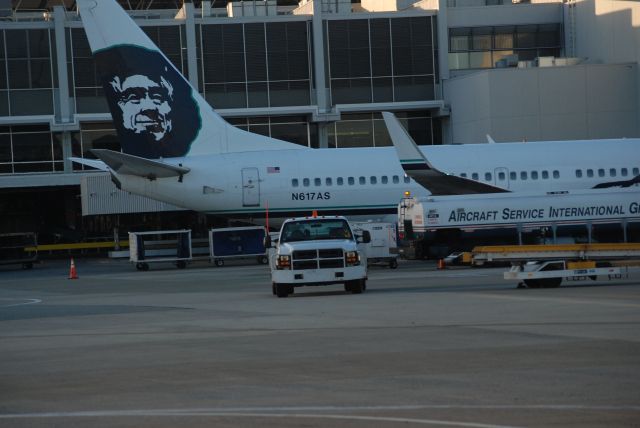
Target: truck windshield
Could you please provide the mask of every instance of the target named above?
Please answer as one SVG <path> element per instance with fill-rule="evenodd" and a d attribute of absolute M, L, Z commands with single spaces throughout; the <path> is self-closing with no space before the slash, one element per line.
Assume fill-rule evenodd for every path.
<path fill-rule="evenodd" d="M 341 219 L 323 219 L 311 220 L 307 220 L 293 221 L 285 224 L 282 230 L 280 240 L 281 243 L 313 240 L 332 239 L 353 239 L 353 235 L 347 222 Z"/>

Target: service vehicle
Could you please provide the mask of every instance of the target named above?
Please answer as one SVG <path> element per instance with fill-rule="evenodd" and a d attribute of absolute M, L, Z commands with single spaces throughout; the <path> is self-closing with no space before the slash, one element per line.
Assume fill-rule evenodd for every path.
<path fill-rule="evenodd" d="M 605 242 L 636 242 L 640 236 L 640 189 L 636 186 L 628 188 L 615 188 L 546 192 L 530 192 L 453 196 L 405 197 L 398 206 L 398 229 L 403 242 L 402 254 L 408 258 L 443 258 L 452 253 L 468 251 L 479 245 L 505 245 L 574 242 L 578 243 Z"/>
<path fill-rule="evenodd" d="M 398 262 L 397 233 L 395 223 L 377 222 L 352 222 L 351 225 L 356 234 L 366 230 L 370 235 L 370 242 L 360 244 L 359 248 L 366 257 L 369 266 L 375 264 L 382 265 L 386 265 L 392 269 L 398 268 Z"/>
<path fill-rule="evenodd" d="M 286 297 L 294 292 L 294 287 L 309 286 L 320 286 L 339 283 L 343 283 L 345 291 L 357 294 L 361 293 L 366 289 L 367 271 L 366 257 L 358 250 L 358 242 L 366 243 L 370 241 L 370 234 L 364 230 L 361 236 L 356 236 L 346 218 L 339 216 L 323 216 L 321 217 L 303 217 L 288 219 L 283 223 L 277 240 L 272 242 L 269 236 L 265 237 L 265 247 L 272 247 L 270 262 L 273 295 L 280 297 Z"/>

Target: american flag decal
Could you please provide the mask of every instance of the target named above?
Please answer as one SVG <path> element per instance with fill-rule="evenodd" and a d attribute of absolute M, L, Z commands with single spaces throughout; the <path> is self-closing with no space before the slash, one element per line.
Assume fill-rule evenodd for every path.
<path fill-rule="evenodd" d="M 279 173 L 280 171 L 280 167 L 267 167 L 267 173 Z"/>

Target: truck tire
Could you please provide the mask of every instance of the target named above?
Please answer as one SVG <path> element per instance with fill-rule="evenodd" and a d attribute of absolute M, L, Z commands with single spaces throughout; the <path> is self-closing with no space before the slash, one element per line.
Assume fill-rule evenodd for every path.
<path fill-rule="evenodd" d="M 395 269 L 399 266 L 398 265 L 397 259 L 392 259 L 389 263 L 390 270 L 391 269 Z"/>
<path fill-rule="evenodd" d="M 177 268 L 181 269 L 185 269 L 187 265 L 186 261 L 182 260 L 180 260 L 176 262 L 176 264 Z"/>
<path fill-rule="evenodd" d="M 542 281 L 542 287 L 545 288 L 556 288 L 560 286 L 562 282 L 562 277 L 557 277 L 559 278 L 547 278 Z"/>
<path fill-rule="evenodd" d="M 217 267 L 221 267 L 225 264 L 223 259 L 215 259 L 215 261 L 214 262 Z"/>
<path fill-rule="evenodd" d="M 267 256 L 258 256 L 257 259 L 258 263 L 261 264 L 268 264 L 269 260 Z"/>
<path fill-rule="evenodd" d="M 524 279 L 524 282 L 528 288 L 556 288 L 560 286 L 563 278 L 551 278 L 529 279 Z"/>
<path fill-rule="evenodd" d="M 353 294 L 359 294 L 363 292 L 366 288 L 366 283 L 365 279 L 361 279 L 359 280 L 354 280 L 345 282 L 345 291 L 350 292 Z"/>
<path fill-rule="evenodd" d="M 284 284 L 275 283 L 274 287 L 275 289 L 275 294 L 280 298 L 286 297 L 293 292 L 293 287 L 288 285 Z"/>

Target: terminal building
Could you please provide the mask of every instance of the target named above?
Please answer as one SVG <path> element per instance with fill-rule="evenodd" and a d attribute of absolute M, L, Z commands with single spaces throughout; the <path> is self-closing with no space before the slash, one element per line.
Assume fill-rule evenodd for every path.
<path fill-rule="evenodd" d="M 640 137 L 640 82 L 638 64 L 640 53 L 640 3 L 618 0 L 345 0 L 311 0 L 217 1 L 118 0 L 155 43 L 224 118 L 237 127 L 313 148 L 378 147 L 391 145 L 380 111 L 393 111 L 419 145 L 485 143 L 489 134 L 495 142 Z M 70 156 L 92 158 L 91 148 L 121 149 L 74 0 L 0 0 L 0 232 L 39 232 L 40 242 L 71 241 L 110 235 L 114 228 L 201 227 L 224 223 L 224 219 L 214 219 L 116 190 L 105 175 L 68 161 Z"/>

